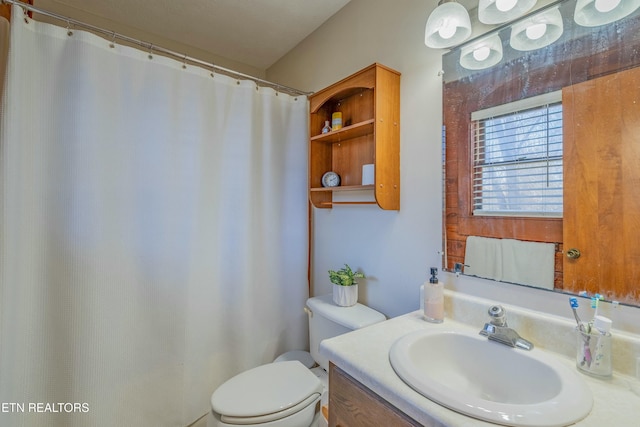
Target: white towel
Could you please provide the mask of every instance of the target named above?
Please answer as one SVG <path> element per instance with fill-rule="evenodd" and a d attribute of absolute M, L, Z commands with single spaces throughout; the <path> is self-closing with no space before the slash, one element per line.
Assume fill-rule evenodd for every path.
<path fill-rule="evenodd" d="M 490 238 L 475 236 L 468 236 L 466 242 L 464 268 L 464 273 L 469 275 L 501 281 L 503 273 L 503 259 L 501 239 Z"/>
<path fill-rule="evenodd" d="M 501 281 L 515 283 L 547 289 L 554 289 L 555 244 L 551 243 L 530 242 L 511 239 L 499 239 L 474 236 L 469 236 L 466 243 L 465 258 L 465 274 Z"/>
<path fill-rule="evenodd" d="M 555 244 L 551 243 L 532 242 L 509 239 L 502 239 L 503 265 L 503 281 L 527 285 L 551 290 L 554 289 L 555 251 Z"/>

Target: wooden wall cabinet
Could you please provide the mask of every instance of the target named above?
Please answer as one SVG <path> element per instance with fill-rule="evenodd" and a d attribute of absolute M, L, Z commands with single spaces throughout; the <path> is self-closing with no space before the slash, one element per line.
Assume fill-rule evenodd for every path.
<path fill-rule="evenodd" d="M 364 427 L 379 426 L 412 427 L 421 426 L 421 424 L 410 418 L 386 401 L 331 363 L 329 371 L 329 427 Z"/>
<path fill-rule="evenodd" d="M 316 208 L 329 208 L 337 204 L 377 204 L 381 209 L 400 210 L 400 73 L 379 64 L 374 64 L 310 96 L 309 183 L 309 199 Z M 367 202 L 349 201 L 333 202 L 333 193 L 357 190 L 373 191 L 375 201 Z M 322 134 L 322 129 L 326 121 L 331 122 L 333 112 L 342 112 L 343 129 Z M 325 188 L 320 181 L 326 171 L 335 171 L 341 178 L 341 186 Z M 362 186 L 362 168 L 363 164 L 375 164 L 374 185 Z"/>

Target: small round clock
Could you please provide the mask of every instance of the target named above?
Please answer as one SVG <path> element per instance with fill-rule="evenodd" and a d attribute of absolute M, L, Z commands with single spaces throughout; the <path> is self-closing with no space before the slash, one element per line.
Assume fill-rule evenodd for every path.
<path fill-rule="evenodd" d="M 332 171 L 327 171 L 322 177 L 321 184 L 322 182 L 323 187 L 335 187 L 340 185 L 340 176 L 336 173 Z"/>

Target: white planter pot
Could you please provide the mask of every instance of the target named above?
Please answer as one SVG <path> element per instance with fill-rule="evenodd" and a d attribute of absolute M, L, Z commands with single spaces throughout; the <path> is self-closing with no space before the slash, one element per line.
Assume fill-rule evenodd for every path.
<path fill-rule="evenodd" d="M 358 299 L 358 285 L 344 286 L 333 284 L 333 302 L 339 306 L 347 307 L 352 306 L 356 304 Z"/>

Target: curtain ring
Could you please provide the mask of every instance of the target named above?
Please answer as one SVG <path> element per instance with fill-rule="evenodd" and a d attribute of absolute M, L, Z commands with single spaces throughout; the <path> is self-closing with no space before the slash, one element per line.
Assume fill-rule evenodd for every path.
<path fill-rule="evenodd" d="M 24 21 L 27 24 L 29 24 L 29 16 L 28 11 L 27 9 L 23 7 Z"/>
<path fill-rule="evenodd" d="M 115 48 L 115 43 L 116 35 L 115 31 L 113 31 L 111 43 L 110 41 L 109 46 L 111 48 Z"/>
<path fill-rule="evenodd" d="M 151 42 L 149 45 L 148 57 L 149 59 L 153 59 L 152 51 L 153 47 L 153 45 Z"/>
<path fill-rule="evenodd" d="M 71 21 L 67 20 L 67 25 L 66 30 L 67 28 L 67 34 L 68 36 L 72 36 L 73 35 L 73 31 L 70 28 L 70 22 Z"/>
<path fill-rule="evenodd" d="M 185 69 L 187 68 L 186 64 L 187 56 L 185 53 L 183 60 L 183 63 L 182 68 Z"/>
<path fill-rule="evenodd" d="M 211 65 L 211 71 L 210 75 L 212 78 L 215 77 L 215 65 L 213 62 Z"/>

